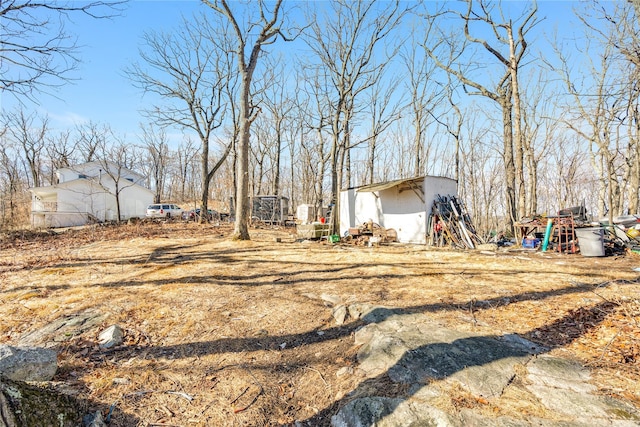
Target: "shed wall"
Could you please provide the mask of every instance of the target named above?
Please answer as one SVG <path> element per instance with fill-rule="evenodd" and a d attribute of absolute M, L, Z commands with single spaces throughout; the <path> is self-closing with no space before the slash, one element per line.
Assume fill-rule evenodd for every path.
<path fill-rule="evenodd" d="M 457 195 L 457 182 L 451 178 L 426 176 L 422 184 L 422 191 L 404 188 L 397 186 L 373 192 L 359 191 L 352 189 L 341 192 L 340 197 L 340 232 L 343 236 L 350 227 L 357 227 L 370 220 L 386 228 L 392 228 L 398 233 L 398 240 L 402 243 L 426 244 L 427 228 L 427 221 L 434 201 L 437 195 Z"/>

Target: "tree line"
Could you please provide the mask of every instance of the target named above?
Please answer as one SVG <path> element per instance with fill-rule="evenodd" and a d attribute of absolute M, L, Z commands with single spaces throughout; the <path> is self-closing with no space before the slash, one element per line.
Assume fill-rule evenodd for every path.
<path fill-rule="evenodd" d="M 248 239 L 249 196 L 270 194 L 288 197 L 292 208 L 301 203 L 338 208 L 340 190 L 369 183 L 431 174 L 455 178 L 476 226 L 481 232 L 510 231 L 521 218 L 583 204 L 597 218 L 638 212 L 640 177 L 640 111 L 638 97 L 640 90 L 640 7 L 638 2 L 582 2 L 576 5 L 571 33 L 556 31 L 535 2 L 499 3 L 482 0 L 453 3 L 336 0 L 309 4 L 294 2 L 235 2 L 203 0 L 200 12 L 184 18 L 176 28 L 148 30 L 140 42 L 138 60 L 125 70 L 133 85 L 153 96 L 137 135 L 121 135 L 107 123 L 81 123 L 70 129 L 51 129 L 48 118 L 30 111 L 26 100 L 18 110 L 2 111 L 0 162 L 0 221 L 3 228 L 28 223 L 29 187 L 53 184 L 55 169 L 94 159 L 110 160 L 147 175 L 157 201 L 195 201 L 205 211 L 213 200 L 224 204 L 235 199 L 235 238 Z M 2 91 L 23 98 L 36 98 L 65 69 L 52 69 L 30 79 L 3 77 Z M 20 57 L 9 49 L 12 34 L 7 30 L 3 36 L 3 62 Z M 20 10 L 3 10 L 0 17 L 24 20 Z M 92 6 L 120 7 L 122 3 L 99 3 Z M 28 65 L 38 64 L 36 48 Z M 338 215 L 332 215 L 334 229 L 339 225 Z"/>

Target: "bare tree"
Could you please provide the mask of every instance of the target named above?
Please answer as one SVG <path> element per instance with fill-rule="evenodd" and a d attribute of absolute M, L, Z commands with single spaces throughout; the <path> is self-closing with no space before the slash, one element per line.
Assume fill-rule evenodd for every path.
<path fill-rule="evenodd" d="M 598 174 L 598 216 L 609 215 L 609 221 L 620 212 L 619 199 L 620 187 L 618 165 L 619 152 L 615 146 L 619 140 L 613 138 L 616 117 L 620 113 L 623 101 L 617 96 L 617 89 L 611 80 L 613 63 L 609 59 L 612 54 L 613 45 L 605 45 L 602 51 L 593 46 L 593 39 L 588 39 L 583 47 L 577 47 L 579 53 L 587 60 L 590 71 L 590 79 L 579 79 L 572 75 L 570 58 L 557 47 L 556 51 L 560 64 L 555 69 L 561 76 L 572 103 L 566 107 L 574 113 L 563 121 L 565 125 L 590 145 L 592 167 Z"/>
<path fill-rule="evenodd" d="M 330 104 L 329 95 L 325 89 L 329 83 L 329 76 L 316 68 L 305 69 L 306 75 L 302 73 L 299 80 L 306 80 L 307 84 L 297 93 L 296 103 L 303 121 L 301 133 L 300 147 L 303 154 L 305 168 L 304 169 L 305 178 L 303 180 L 304 187 L 311 191 L 302 194 L 312 194 L 314 197 L 308 197 L 305 201 L 314 205 L 319 213 L 327 201 L 324 182 L 331 158 L 331 152 L 327 133 L 330 123 Z"/>
<path fill-rule="evenodd" d="M 527 47 L 526 35 L 537 23 L 537 5 L 528 5 L 522 16 L 515 20 L 504 18 L 504 12 L 500 7 L 495 11 L 495 5 L 484 0 L 474 1 L 469 0 L 466 12 L 456 14 L 462 21 L 466 44 L 462 45 L 461 52 L 473 45 L 478 46 L 493 57 L 504 71 L 494 84 L 494 90 L 487 89 L 487 85 L 481 83 L 485 76 L 474 80 L 467 64 L 467 69 L 456 68 L 451 59 L 450 40 L 443 35 L 435 40 L 435 46 L 425 46 L 425 50 L 438 66 L 457 78 L 466 88 L 476 89 L 470 94 L 483 96 L 496 102 L 502 110 L 503 122 L 503 139 L 504 143 L 503 156 L 505 168 L 506 230 L 513 232 L 517 218 L 524 215 L 526 195 L 524 190 L 520 94 L 518 75 Z M 472 35 L 472 25 L 483 24 L 492 38 L 482 38 Z M 441 45 L 449 46 L 446 50 L 448 61 L 440 59 L 434 50 Z M 486 64 L 479 64 L 476 68 L 484 70 Z"/>
<path fill-rule="evenodd" d="M 426 137 L 430 117 L 436 117 L 431 113 L 442 100 L 443 90 L 434 78 L 437 67 L 424 55 L 424 51 L 415 40 L 416 32 L 412 32 L 412 42 L 400 54 L 407 73 L 404 85 L 409 95 L 408 108 L 412 117 L 411 124 L 414 130 L 414 151 L 412 155 L 414 162 L 414 175 L 419 176 L 425 173 L 425 165 L 429 155 L 429 147 L 425 147 L 426 143 Z"/>
<path fill-rule="evenodd" d="M 250 147 L 250 169 L 251 173 L 250 186 L 252 187 L 250 194 L 258 195 L 265 194 L 263 191 L 269 191 L 271 187 L 268 184 L 269 181 L 273 182 L 273 175 L 267 172 L 271 172 L 274 166 L 272 163 L 272 152 L 275 148 L 274 139 L 276 138 L 269 126 L 269 119 L 265 115 L 261 115 L 253 122 L 252 129 L 253 142 Z"/>
<path fill-rule="evenodd" d="M 71 15 L 85 15 L 94 18 L 105 18 L 114 16 L 126 1 L 72 1 L 50 2 L 23 0 L 3 0 L 0 4 L 0 19 L 2 23 L 0 33 L 0 93 L 9 93 L 19 98 L 24 97 L 33 99 L 34 92 L 64 84 L 70 77 L 70 72 L 76 69 L 79 62 L 78 55 L 79 48 L 75 37 L 67 33 L 65 26 Z"/>
<path fill-rule="evenodd" d="M 11 150 L 6 143 L 4 131 L 0 136 L 0 166 L 0 229 L 8 228 L 20 223 L 19 207 L 23 198 L 19 196 L 27 186 L 23 180 L 23 175 L 20 171 L 19 157 L 15 151 Z"/>
<path fill-rule="evenodd" d="M 525 181 L 527 200 L 525 215 L 529 217 L 538 212 L 538 194 L 540 162 L 545 158 L 549 150 L 559 136 L 560 122 L 554 118 L 556 105 L 548 101 L 547 95 L 551 88 L 544 79 L 542 74 L 532 74 L 528 80 L 529 84 L 524 84 L 523 97 L 523 104 L 527 113 L 522 115 L 522 141 L 525 172 Z"/>
<path fill-rule="evenodd" d="M 276 0 L 270 11 L 266 2 L 260 0 L 258 9 L 259 16 L 255 22 L 250 19 L 246 27 L 237 19 L 237 15 L 226 0 L 201 0 L 209 7 L 220 15 L 226 18 L 231 26 L 236 42 L 234 52 L 236 56 L 236 63 L 240 76 L 239 113 L 239 137 L 237 151 L 238 157 L 236 177 L 237 181 L 235 223 L 233 238 L 239 240 L 250 240 L 248 228 L 250 218 L 249 199 L 249 161 L 250 129 L 258 111 L 254 109 L 251 91 L 251 86 L 258 61 L 264 46 L 274 43 L 280 35 L 286 40 L 281 30 L 282 20 L 281 10 L 282 0 Z"/>
<path fill-rule="evenodd" d="M 121 193 L 126 189 L 134 185 L 133 181 L 127 179 L 125 169 L 133 170 L 135 164 L 138 160 L 138 154 L 135 150 L 133 145 L 125 142 L 111 132 L 110 138 L 104 140 L 103 144 L 99 147 L 100 153 L 100 159 L 98 162 L 102 168 L 98 181 L 98 185 L 106 192 L 114 196 L 116 203 L 116 217 L 117 221 L 122 220 Z M 103 177 L 108 177 L 108 180 L 104 180 Z"/>
<path fill-rule="evenodd" d="M 162 127 L 175 126 L 192 130 L 199 136 L 201 148 L 201 212 L 207 212 L 208 206 L 209 185 L 215 173 L 231 150 L 234 141 L 228 141 L 215 166 L 210 167 L 210 148 L 212 133 L 223 124 L 225 108 L 224 90 L 230 78 L 231 66 L 226 37 L 219 26 L 210 22 L 205 15 L 188 20 L 184 19 L 180 31 L 173 33 L 148 32 L 144 37 L 146 50 L 140 50 L 140 55 L 147 67 L 137 63 L 128 71 L 134 83 L 143 90 L 160 95 L 164 102 L 147 111 L 148 116 Z M 201 214 L 201 221 L 205 220 L 206 216 Z"/>
<path fill-rule="evenodd" d="M 367 138 L 368 142 L 367 167 L 365 173 L 369 184 L 374 183 L 376 175 L 375 170 L 380 140 L 384 132 L 394 123 L 401 118 L 401 106 L 399 101 L 394 96 L 401 80 L 401 76 L 391 77 L 387 80 L 383 80 L 381 72 L 381 77 L 369 90 L 365 110 L 368 114 L 370 118 Z"/>
<path fill-rule="evenodd" d="M 105 145 L 107 139 L 111 131 L 108 125 L 104 124 L 100 124 L 93 122 L 88 122 L 77 125 L 75 129 L 75 133 L 76 137 L 75 144 L 80 151 L 82 158 L 81 160 L 85 162 L 97 161 L 97 154 L 100 147 Z"/>
<path fill-rule="evenodd" d="M 194 142 L 190 137 L 186 137 L 179 145 L 176 151 L 176 163 L 178 182 L 178 193 L 181 200 L 185 200 L 187 194 L 188 184 L 190 176 L 190 166 L 198 154 L 198 150 Z M 191 181 L 195 178 L 191 176 Z"/>
<path fill-rule="evenodd" d="M 387 66 L 389 59 L 375 50 L 400 23 L 407 10 L 402 8 L 399 1 L 380 3 L 373 1 L 359 1 L 353 2 L 341 0 L 331 3 L 331 10 L 323 17 L 311 17 L 311 32 L 306 41 L 330 79 L 328 87 L 324 88 L 329 94 L 331 108 L 329 117 L 331 144 L 330 155 L 331 190 L 331 202 L 333 206 L 330 227 L 332 233 L 337 233 L 339 226 L 339 192 L 342 188 L 342 170 L 347 152 L 351 145 L 350 134 L 357 101 L 363 92 L 377 82 L 383 69 Z M 392 47 L 390 54 L 394 54 L 396 49 Z"/>
<path fill-rule="evenodd" d="M 34 187 L 42 185 L 43 161 L 44 150 L 46 143 L 46 137 L 49 130 L 48 119 L 47 117 L 38 118 L 35 113 L 30 114 L 26 114 L 24 110 L 21 108 L 16 111 L 7 113 L 3 117 L 4 124 L 7 133 L 7 137 L 21 148 L 25 163 L 25 170 L 30 176 L 29 184 Z"/>
<path fill-rule="evenodd" d="M 162 199 L 164 187 L 167 179 L 169 156 L 170 156 L 166 132 L 161 129 L 156 129 L 151 125 L 147 126 L 142 126 L 142 134 L 141 138 L 144 147 L 147 151 L 147 162 L 150 168 L 149 172 L 153 180 L 153 187 L 155 191 L 154 199 L 154 203 L 160 203 Z"/>
<path fill-rule="evenodd" d="M 638 213 L 640 202 L 640 21 L 640 2 L 636 1 L 614 3 L 611 9 L 596 2 L 593 3 L 594 19 L 585 14 L 581 14 L 581 19 L 584 24 L 605 43 L 612 46 L 611 54 L 608 60 L 617 62 L 617 73 L 619 77 L 616 82 L 619 86 L 615 96 L 621 99 L 624 104 L 620 106 L 620 113 L 616 118 L 619 123 L 619 139 L 623 141 L 622 152 L 624 159 L 623 181 L 625 185 L 625 191 L 621 191 L 619 205 L 621 209 L 625 209 L 632 213 Z"/>
<path fill-rule="evenodd" d="M 75 162 L 74 152 L 76 149 L 77 144 L 72 142 L 71 134 L 71 130 L 68 129 L 60 131 L 56 136 L 47 136 L 46 152 L 49 160 L 49 183 L 56 184 L 55 179 L 55 173 L 57 169 L 69 167 Z"/>
<path fill-rule="evenodd" d="M 295 104 L 291 100 L 287 91 L 289 77 L 286 67 L 286 62 L 281 58 L 271 60 L 269 56 L 266 60 L 264 81 L 266 86 L 261 95 L 261 104 L 265 106 L 266 111 L 272 124 L 274 137 L 272 153 L 273 155 L 273 178 L 271 184 L 271 194 L 276 195 L 280 195 L 281 189 L 281 162 L 285 133 L 286 125 L 290 120 L 290 116 Z"/>

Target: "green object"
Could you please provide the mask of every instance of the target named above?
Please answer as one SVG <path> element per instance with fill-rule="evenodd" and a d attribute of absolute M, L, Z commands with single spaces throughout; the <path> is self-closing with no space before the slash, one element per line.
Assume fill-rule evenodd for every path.
<path fill-rule="evenodd" d="M 548 246 L 552 228 L 553 224 L 553 220 L 552 219 L 548 219 L 548 220 L 544 236 L 544 238 L 542 246 L 542 253 L 546 251 Z"/>
<path fill-rule="evenodd" d="M 340 236 L 334 234 L 329 236 L 329 242 L 332 243 L 338 243 L 340 240 Z"/>

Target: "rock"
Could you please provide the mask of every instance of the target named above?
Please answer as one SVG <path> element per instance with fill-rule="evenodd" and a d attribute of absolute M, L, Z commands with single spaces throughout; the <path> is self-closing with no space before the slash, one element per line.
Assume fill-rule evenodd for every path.
<path fill-rule="evenodd" d="M 106 349 L 123 344 L 123 338 L 124 334 L 122 329 L 117 325 L 112 325 L 100 333 L 98 338 L 99 346 L 104 349 Z"/>
<path fill-rule="evenodd" d="M 395 314 L 394 310 L 384 307 L 376 306 L 371 311 L 365 312 L 361 318 L 365 323 L 376 323 L 381 322 L 389 318 Z"/>
<path fill-rule="evenodd" d="M 357 355 L 357 371 L 375 382 L 380 379 L 406 385 L 407 394 L 393 398 L 371 395 L 385 391 L 363 385 L 350 393 L 357 399 L 346 402 L 330 421 L 333 427 L 383 426 L 500 427 L 580 427 L 596 425 L 606 427 L 640 426 L 640 411 L 632 403 L 601 394 L 590 382 L 589 371 L 576 362 L 546 355 L 549 350 L 514 334 L 494 335 L 452 330 L 434 322 L 425 314 L 402 314 L 392 309 L 377 307 L 369 311 L 362 306 L 350 307 L 350 314 L 355 316 L 359 312 L 377 321 L 359 328 L 354 334 L 355 344 L 361 346 Z M 531 403 L 542 407 L 540 414 L 543 418 L 532 417 L 490 416 L 481 407 L 446 413 L 434 407 L 441 405 L 442 396 L 448 388 L 460 389 L 482 402 L 489 402 L 499 406 L 501 398 L 507 394 L 520 396 Z M 345 367 L 335 374 L 347 373 Z"/>
<path fill-rule="evenodd" d="M 540 401 L 544 406 L 553 411 L 563 415 L 581 420 L 586 425 L 603 426 L 610 425 L 609 420 L 624 421 L 629 422 L 629 425 L 640 425 L 640 415 L 637 410 L 621 401 L 605 396 L 596 395 L 588 393 L 575 392 L 569 389 L 559 389 L 550 387 L 538 386 L 529 386 L 528 388 Z"/>
<path fill-rule="evenodd" d="M 379 323 L 367 325 L 356 332 L 354 337 L 356 344 L 362 345 L 358 353 L 359 368 L 366 377 L 374 377 L 386 373 L 393 382 L 408 384 L 423 384 L 435 379 L 442 379 L 458 383 L 475 395 L 486 397 L 499 396 L 515 375 L 514 366 L 526 363 L 535 351 L 536 345 L 523 339 L 482 336 L 454 331 L 429 322 L 424 315 L 394 315 Z"/>
<path fill-rule="evenodd" d="M 341 377 L 345 375 L 349 375 L 353 374 L 354 371 L 352 367 L 350 366 L 346 366 L 341 368 L 336 372 L 336 376 L 339 377 Z"/>
<path fill-rule="evenodd" d="M 590 373 L 577 362 L 544 355 L 533 359 L 527 364 L 527 379 L 534 385 L 538 386 L 571 390 L 578 392 L 591 392 L 596 391 L 596 387 L 588 383 L 590 379 Z"/>
<path fill-rule="evenodd" d="M 340 409 L 338 413 L 331 418 L 331 427 L 393 427 L 416 426 L 450 427 L 459 426 L 455 418 L 431 406 L 398 398 L 372 397 L 366 397 L 353 400 Z"/>
<path fill-rule="evenodd" d="M 107 427 L 107 424 L 105 422 L 101 411 L 96 411 L 95 413 L 89 414 L 83 417 L 83 426 L 88 427 Z"/>
<path fill-rule="evenodd" d="M 371 341 L 378 330 L 377 325 L 375 324 L 369 324 L 356 330 L 354 337 L 354 344 L 357 346 L 361 346 Z"/>
<path fill-rule="evenodd" d="M 57 368 L 57 354 L 54 350 L 41 348 L 28 348 L 14 347 L 6 345 L 0 345 L 0 373 L 7 378 L 16 381 L 50 381 L 55 375 Z"/>
<path fill-rule="evenodd" d="M 347 310 L 346 306 L 342 305 L 338 305 L 333 309 L 332 314 L 335 320 L 337 325 L 343 325 L 345 321 L 348 313 Z"/>
<path fill-rule="evenodd" d="M 61 317 L 42 328 L 22 336 L 18 342 L 18 346 L 29 347 L 41 346 L 48 347 L 52 347 L 58 345 L 58 343 L 66 341 L 87 331 L 103 322 L 106 317 L 105 315 L 92 311 L 87 311 L 80 313 Z"/>
<path fill-rule="evenodd" d="M 606 420 L 610 418 L 636 422 L 640 422 L 640 413 L 634 408 L 622 402 L 603 395 L 596 394 L 597 388 L 587 382 L 590 378 L 590 373 L 577 362 L 550 356 L 543 356 L 533 359 L 527 366 L 527 389 L 537 397 L 541 403 L 555 411 L 563 414 L 587 420 L 601 419 L 595 424 L 606 425 Z"/>
<path fill-rule="evenodd" d="M 338 305 L 342 303 L 342 301 L 341 297 L 324 293 L 320 295 L 320 299 L 328 303 L 332 306 L 334 306 Z"/>
<path fill-rule="evenodd" d="M 361 318 L 365 315 L 369 313 L 379 306 L 363 303 L 356 303 L 349 305 L 348 309 L 349 313 L 349 316 L 356 320 Z"/>

